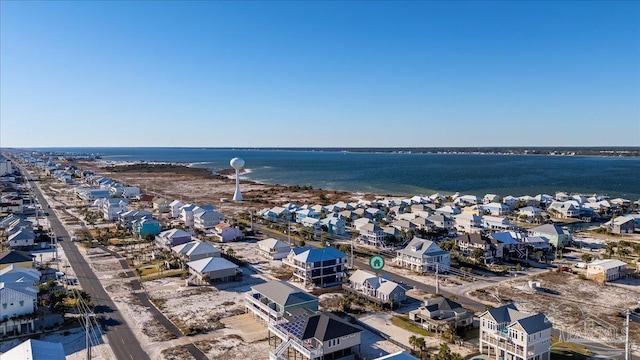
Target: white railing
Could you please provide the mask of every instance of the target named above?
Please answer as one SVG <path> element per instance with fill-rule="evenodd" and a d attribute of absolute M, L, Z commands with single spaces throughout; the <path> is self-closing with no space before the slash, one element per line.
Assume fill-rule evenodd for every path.
<path fill-rule="evenodd" d="M 249 303 L 258 308 L 258 312 L 253 311 L 264 320 L 268 322 L 279 319 L 283 314 L 272 309 L 267 305 L 258 299 L 254 298 L 251 294 L 245 294 L 245 300 Z M 251 308 L 251 306 L 248 307 Z M 271 321 L 270 319 L 271 316 Z"/>

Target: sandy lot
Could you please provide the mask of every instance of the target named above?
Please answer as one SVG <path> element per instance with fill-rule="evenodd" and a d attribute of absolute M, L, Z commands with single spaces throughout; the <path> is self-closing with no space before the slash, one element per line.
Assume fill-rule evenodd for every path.
<path fill-rule="evenodd" d="M 469 293 L 484 301 L 498 305 L 495 295 L 506 301 L 513 300 L 520 310 L 531 312 L 543 312 L 551 321 L 556 329 L 585 338 L 605 343 L 615 344 L 624 338 L 623 318 L 617 315 L 622 311 L 628 308 L 636 308 L 640 299 L 639 286 L 632 289 L 602 284 L 592 281 L 579 279 L 576 275 L 553 272 L 547 272 L 531 277 L 547 291 L 536 291 L 530 289 L 526 280 L 515 280 Z M 636 344 L 640 344 L 640 324 L 631 322 L 631 338 Z"/>

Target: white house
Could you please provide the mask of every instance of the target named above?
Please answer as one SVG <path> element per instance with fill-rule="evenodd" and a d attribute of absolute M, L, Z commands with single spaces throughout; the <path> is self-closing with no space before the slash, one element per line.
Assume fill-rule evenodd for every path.
<path fill-rule="evenodd" d="M 194 213 L 193 218 L 193 227 L 197 229 L 206 230 L 214 228 L 217 225 L 224 220 L 224 216 L 220 213 L 216 211 L 212 210 L 204 210 L 206 211 L 201 211 Z"/>
<path fill-rule="evenodd" d="M 448 270 L 450 265 L 450 253 L 441 249 L 437 244 L 432 241 L 414 237 L 404 249 L 396 251 L 397 255 L 394 261 L 395 264 L 419 272 L 425 272 L 433 270 L 437 267 L 439 272 L 444 272 Z"/>
<path fill-rule="evenodd" d="M 173 200 L 169 205 L 169 209 L 172 218 L 179 218 L 181 213 L 181 209 L 185 204 L 182 202 L 178 200 Z"/>
<path fill-rule="evenodd" d="M 233 227 L 227 223 L 220 223 L 215 226 L 215 231 L 221 242 L 227 242 L 232 241 L 243 238 L 244 236 L 243 232 L 237 227 Z"/>
<path fill-rule="evenodd" d="M 627 264 L 623 261 L 612 259 L 606 260 L 597 260 L 587 264 L 587 270 L 586 274 L 587 278 L 602 281 L 613 281 L 621 278 L 626 276 L 626 268 Z"/>
<path fill-rule="evenodd" d="M 15 317 L 32 314 L 37 310 L 37 300 L 38 288 L 29 284 L 18 282 L 7 283 L 5 282 L 0 282 L 0 318 L 3 322 L 0 325 L 2 329 L 3 335 L 15 331 L 22 333 L 24 324 L 28 326 L 28 330 L 34 331 L 34 319 L 17 319 Z"/>
<path fill-rule="evenodd" d="M 386 234 L 382 228 L 376 224 L 372 223 L 367 223 L 359 227 L 360 236 L 359 238 L 361 242 L 367 245 L 376 246 L 383 246 Z"/>
<path fill-rule="evenodd" d="M 293 279 L 303 283 L 305 287 L 310 286 L 328 287 L 341 284 L 343 279 L 347 260 L 347 255 L 333 247 L 318 248 L 302 247 L 292 249 L 287 257 L 283 259 L 283 265 L 290 267 L 293 271 Z"/>
<path fill-rule="evenodd" d="M 279 260 L 287 257 L 291 249 L 289 244 L 273 238 L 268 238 L 257 243 L 258 247 L 256 250 L 256 254 L 257 254 L 268 259 Z"/>
<path fill-rule="evenodd" d="M 206 282 L 231 281 L 237 279 L 242 273 L 238 266 L 223 258 L 219 257 L 210 257 L 188 262 L 187 264 L 190 274 L 196 277 L 202 282 Z"/>
<path fill-rule="evenodd" d="M 111 221 L 118 219 L 118 213 L 121 212 L 127 211 L 128 205 L 129 204 L 127 199 L 115 198 L 106 198 L 101 200 L 101 208 L 103 215 L 103 219 Z"/>
<path fill-rule="evenodd" d="M 512 209 L 508 206 L 504 204 L 500 203 L 490 203 L 482 206 L 483 211 L 490 214 L 491 215 L 496 216 L 500 216 L 508 214 L 511 210 Z"/>
<path fill-rule="evenodd" d="M 34 245 L 35 239 L 35 235 L 33 231 L 29 228 L 21 228 L 8 236 L 8 240 L 9 246 L 12 249 L 24 247 L 29 247 Z"/>
<path fill-rule="evenodd" d="M 481 216 L 469 213 L 462 213 L 454 216 L 457 230 L 469 233 L 476 233 L 482 231 L 482 218 Z"/>
<path fill-rule="evenodd" d="M 496 358 L 514 360 L 549 360 L 550 356 L 552 324 L 543 313 L 530 314 L 519 311 L 512 303 L 483 312 L 480 316 L 480 326 L 479 347 L 480 353 Z"/>
<path fill-rule="evenodd" d="M 171 229 L 162 232 L 156 236 L 155 241 L 157 246 L 163 248 L 169 248 L 186 243 L 192 241 L 192 234 L 183 230 L 179 229 Z"/>
<path fill-rule="evenodd" d="M 135 198 L 140 195 L 140 188 L 135 186 L 127 186 L 123 187 L 122 192 L 123 197 L 131 199 L 131 198 Z"/>
<path fill-rule="evenodd" d="M 182 257 L 189 261 L 193 261 L 205 258 L 216 257 L 221 257 L 221 251 L 208 242 L 191 241 L 186 243 L 172 247 L 172 251 Z"/>
<path fill-rule="evenodd" d="M 382 304 L 389 304 L 392 306 L 396 306 L 402 301 L 406 299 L 406 290 L 398 284 L 392 281 L 363 270 L 356 270 L 349 278 L 349 288 L 358 295 L 362 295 L 366 298 L 372 298 Z"/>

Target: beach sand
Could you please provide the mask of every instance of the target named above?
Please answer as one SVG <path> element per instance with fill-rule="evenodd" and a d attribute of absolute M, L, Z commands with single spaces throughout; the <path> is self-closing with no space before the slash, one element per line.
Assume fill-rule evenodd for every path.
<path fill-rule="evenodd" d="M 164 197 L 170 200 L 178 199 L 185 203 L 208 204 L 213 204 L 217 210 L 228 216 L 236 216 L 240 213 L 264 209 L 290 202 L 301 204 L 321 204 L 325 205 L 341 201 L 350 202 L 365 198 L 374 199 L 375 195 L 289 186 L 262 184 L 241 178 L 241 190 L 243 197 L 243 202 L 231 202 L 235 189 L 235 179 L 231 168 L 214 174 L 208 169 L 191 167 L 180 164 L 156 163 L 115 164 L 96 161 L 80 161 L 67 163 L 82 169 L 90 170 L 98 174 L 121 182 L 128 185 L 140 187 L 142 193 Z"/>

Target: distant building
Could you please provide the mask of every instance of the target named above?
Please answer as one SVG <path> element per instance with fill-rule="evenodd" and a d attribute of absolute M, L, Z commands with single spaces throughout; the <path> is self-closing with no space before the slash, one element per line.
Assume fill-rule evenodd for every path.
<path fill-rule="evenodd" d="M 604 224 L 608 231 L 615 234 L 633 234 L 635 230 L 636 225 L 636 221 L 630 217 L 620 216 L 615 218 Z"/>
<path fill-rule="evenodd" d="M 568 246 L 571 240 L 571 236 L 568 231 L 563 230 L 563 229 L 556 225 L 550 224 L 546 224 L 528 230 L 528 234 L 532 236 L 538 236 L 543 237 L 549 240 L 549 244 L 555 247 L 557 247 L 559 243 L 563 246 Z"/>

